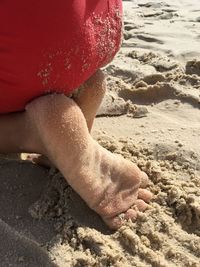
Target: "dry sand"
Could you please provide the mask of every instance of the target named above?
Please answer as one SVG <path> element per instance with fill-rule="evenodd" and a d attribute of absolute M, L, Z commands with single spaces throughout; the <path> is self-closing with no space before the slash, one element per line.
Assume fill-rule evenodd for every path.
<path fill-rule="evenodd" d="M 100 266 L 182 266 L 200 267 L 200 109 L 200 4 L 199 0 L 171 0 L 147 2 L 148 1 L 124 1 L 124 40 L 121 50 L 115 59 L 106 69 L 108 76 L 108 92 L 98 114 L 92 134 L 102 145 L 111 151 L 118 153 L 138 164 L 149 176 L 151 181 L 149 187 L 155 196 L 150 209 L 134 223 L 129 223 L 116 232 L 110 232 L 97 215 L 93 213 L 54 169 L 48 170 L 30 163 L 4 159 L 0 160 L 0 238 L 0 266 Z"/>

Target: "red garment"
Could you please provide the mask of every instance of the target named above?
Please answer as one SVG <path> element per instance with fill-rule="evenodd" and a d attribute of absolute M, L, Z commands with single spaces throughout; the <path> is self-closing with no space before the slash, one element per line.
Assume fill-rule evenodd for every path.
<path fill-rule="evenodd" d="M 122 0 L 0 0 L 0 113 L 5 113 L 23 110 L 28 102 L 37 97 L 51 92 L 55 92 L 68 94 L 78 87 L 94 73 L 99 68 L 104 65 L 112 59 L 118 50 L 120 45 L 122 20 Z"/>

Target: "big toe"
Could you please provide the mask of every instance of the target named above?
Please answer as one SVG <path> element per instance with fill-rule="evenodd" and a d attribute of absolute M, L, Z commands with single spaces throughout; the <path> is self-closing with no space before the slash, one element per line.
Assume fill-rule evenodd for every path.
<path fill-rule="evenodd" d="M 118 215 L 112 218 L 102 218 L 104 222 L 108 225 L 110 229 L 115 230 L 119 229 L 123 224 L 123 219 L 124 218 L 120 217 L 120 215 Z"/>

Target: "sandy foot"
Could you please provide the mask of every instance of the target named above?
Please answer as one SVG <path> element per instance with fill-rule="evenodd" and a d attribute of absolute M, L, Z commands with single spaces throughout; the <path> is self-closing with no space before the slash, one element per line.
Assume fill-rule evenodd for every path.
<path fill-rule="evenodd" d="M 75 177 L 79 177 L 78 185 L 75 186 L 77 191 L 90 207 L 98 213 L 110 228 L 116 229 L 120 227 L 123 222 L 122 218 L 135 220 L 137 216 L 137 211 L 144 211 L 148 206 L 147 202 L 152 198 L 152 194 L 148 190 L 140 188 L 146 186 L 148 181 L 147 175 L 143 172 L 134 164 L 118 155 L 115 155 L 111 153 L 92 140 L 93 142 L 93 149 L 91 149 L 92 159 L 90 162 L 89 166 L 82 166 L 80 170 L 76 171 L 72 176 Z M 84 186 L 82 186 L 81 181 L 84 181 Z"/>
<path fill-rule="evenodd" d="M 76 189 L 79 192 L 90 208 L 96 211 L 110 228 L 117 229 L 123 224 L 124 220 L 130 219 L 134 221 L 137 217 L 138 212 L 146 210 L 148 207 L 147 201 L 148 203 L 152 197 L 152 195 L 148 190 L 140 188 L 146 186 L 148 182 L 148 178 L 146 174 L 139 169 L 136 165 L 120 156 L 111 153 L 94 142 L 94 149 L 93 154 L 96 161 L 90 162 L 90 166 L 85 166 L 73 174 L 74 179 L 79 178 L 80 190 L 78 185 Z M 47 167 L 53 166 L 45 156 L 36 154 L 28 154 L 22 153 L 22 158 L 40 165 Z M 87 188 L 81 184 L 80 180 L 86 181 Z"/>
<path fill-rule="evenodd" d="M 73 189 L 77 192 L 88 205 L 92 209 L 98 213 L 109 227 L 113 229 L 118 229 L 124 221 L 120 218 L 135 220 L 139 211 L 143 211 L 148 207 L 147 202 L 152 198 L 152 194 L 147 190 L 139 188 L 147 184 L 148 178 L 146 174 L 140 170 L 137 166 L 121 157 L 112 153 L 101 146 L 93 139 L 88 131 L 87 125 L 83 114 L 80 109 L 74 101 L 62 95 L 52 95 L 42 97 L 30 103 L 26 109 L 26 121 L 33 133 L 32 142 L 35 145 L 34 149 L 46 155 L 64 176 Z M 134 204 L 136 208 L 131 208 Z"/>

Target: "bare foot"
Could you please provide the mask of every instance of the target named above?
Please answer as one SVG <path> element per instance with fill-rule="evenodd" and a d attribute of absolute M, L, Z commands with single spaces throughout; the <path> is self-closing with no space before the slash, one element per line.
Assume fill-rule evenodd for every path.
<path fill-rule="evenodd" d="M 31 129 L 29 134 L 32 147 L 34 144 L 34 150 L 48 157 L 61 172 L 73 189 L 80 195 L 90 208 L 96 211 L 110 228 L 115 229 L 119 228 L 122 224 L 121 215 L 126 219 L 136 220 L 138 212 L 144 211 L 148 206 L 147 202 L 152 198 L 152 194 L 147 190 L 140 188 L 146 184 L 148 179 L 146 174 L 140 171 L 138 167 L 131 162 L 122 158 L 121 156 L 113 154 L 102 147 L 91 137 L 83 113 L 74 101 L 62 95 L 52 95 L 38 98 L 27 106 L 26 115 L 27 128 Z"/>
<path fill-rule="evenodd" d="M 109 227 L 115 229 L 119 228 L 122 224 L 124 219 L 130 219 L 135 220 L 137 216 L 138 212 L 144 211 L 148 206 L 148 202 L 152 199 L 152 194 L 147 190 L 140 188 L 146 186 L 148 182 L 148 178 L 146 174 L 139 169 L 136 165 L 118 155 L 113 154 L 99 146 L 98 144 L 94 142 L 93 153 L 93 156 L 95 152 L 97 160 L 88 166 L 84 165 L 81 169 L 77 169 L 76 164 L 70 167 L 75 171 L 72 176 L 80 177 L 76 187 L 78 192 L 83 191 L 82 196 L 89 206 L 98 213 Z M 37 154 L 25 154 L 23 155 L 27 155 L 26 160 L 28 160 L 45 167 L 49 167 L 52 165 L 49 160 L 45 156 Z M 88 185 L 86 189 L 84 185 L 83 190 L 79 188 L 80 180 L 84 180 Z M 96 187 L 92 190 L 94 186 Z"/>
<path fill-rule="evenodd" d="M 88 130 L 86 120 L 83 113 L 77 104 L 72 100 L 63 95 L 54 94 L 40 97 L 28 104 L 25 112 L 0 116 L 0 142 L 0 153 L 17 152 L 32 152 L 44 155 L 58 168 L 71 186 L 85 201 L 92 209 L 96 211 L 111 228 L 116 229 L 120 227 L 122 223 L 120 216 L 124 214 L 125 219 L 136 219 L 138 211 L 144 211 L 148 206 L 147 202 L 151 199 L 152 195 L 149 191 L 139 188 L 146 183 L 147 175 L 142 172 L 132 163 L 118 156 L 111 153 L 100 146 L 97 142 L 93 140 Z"/>
<path fill-rule="evenodd" d="M 136 165 L 118 155 L 113 154 L 102 147 L 93 140 L 91 140 L 91 146 L 87 158 L 81 168 L 77 168 L 76 163 L 72 167 L 75 171 L 71 175 L 71 179 L 76 182 L 72 184 L 74 188 L 86 202 L 90 208 L 96 211 L 110 228 L 117 229 L 121 226 L 123 222 L 122 218 L 127 219 L 135 220 L 139 212 L 143 212 L 148 206 L 148 202 L 152 199 L 152 195 L 148 190 L 141 188 L 146 186 L 148 182 L 148 178 L 146 174 L 139 169 Z M 80 177 L 77 181 L 76 177 Z M 85 184 L 81 184 L 83 180 Z"/>

